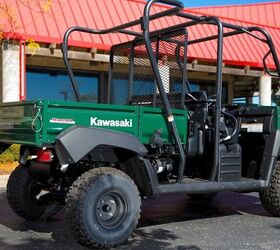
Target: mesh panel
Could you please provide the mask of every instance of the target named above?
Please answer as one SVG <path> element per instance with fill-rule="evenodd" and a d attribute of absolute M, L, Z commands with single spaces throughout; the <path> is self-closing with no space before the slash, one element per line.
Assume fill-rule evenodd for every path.
<path fill-rule="evenodd" d="M 133 46 L 129 45 L 116 47 L 113 58 L 113 65 L 111 73 L 111 91 L 110 96 L 112 104 L 131 105 L 162 106 L 162 102 L 159 94 L 148 54 L 144 43 L 139 41 Z M 178 57 L 181 64 L 182 64 L 184 56 L 184 48 L 185 36 L 184 31 L 180 31 L 180 34 L 169 34 L 153 40 L 151 44 L 153 52 L 157 59 L 158 68 L 165 91 L 166 91 L 171 107 L 182 108 L 182 90 L 186 90 L 183 87 L 183 76 L 182 72 L 183 64 L 180 68 Z"/>
<path fill-rule="evenodd" d="M 110 87 L 111 85 L 111 102 L 114 104 L 119 104 L 124 105 L 128 103 L 129 83 L 129 62 L 127 57 L 123 56 L 119 56 L 115 53 L 113 60 L 113 66 L 112 77 Z"/>

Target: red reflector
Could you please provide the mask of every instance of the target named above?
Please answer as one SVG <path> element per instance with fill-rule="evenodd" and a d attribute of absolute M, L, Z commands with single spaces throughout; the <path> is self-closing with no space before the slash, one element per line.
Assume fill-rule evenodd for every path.
<path fill-rule="evenodd" d="M 42 162 L 51 162 L 52 160 L 52 153 L 50 149 L 44 149 L 46 150 L 39 149 L 41 150 L 37 150 L 37 161 Z"/>

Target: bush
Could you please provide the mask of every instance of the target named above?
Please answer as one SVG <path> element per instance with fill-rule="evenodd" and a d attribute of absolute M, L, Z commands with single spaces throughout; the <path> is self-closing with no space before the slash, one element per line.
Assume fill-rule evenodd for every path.
<path fill-rule="evenodd" d="M 15 145 L 12 145 L 5 151 L 0 155 L 0 163 L 7 163 L 17 161 L 19 160 L 19 157 L 20 145 L 13 144 Z"/>

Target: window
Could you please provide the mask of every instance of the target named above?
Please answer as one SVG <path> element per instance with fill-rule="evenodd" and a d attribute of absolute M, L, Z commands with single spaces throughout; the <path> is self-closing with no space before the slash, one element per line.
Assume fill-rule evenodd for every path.
<path fill-rule="evenodd" d="M 111 89 L 111 100 L 113 104 L 126 105 L 128 104 L 129 94 L 129 83 L 128 79 L 115 78 L 112 80 Z M 136 75 L 133 80 L 131 93 L 132 97 L 135 96 L 145 96 L 152 95 L 155 91 L 155 83 L 154 79 L 150 78 L 145 79 L 140 77 Z"/>
<path fill-rule="evenodd" d="M 181 93 L 182 91 L 182 83 L 174 82 L 174 84 L 171 84 L 171 91 L 173 92 L 177 92 Z M 190 83 L 190 89 L 192 92 L 197 91 L 199 91 L 199 85 L 194 83 Z"/>
<path fill-rule="evenodd" d="M 202 83 L 201 82 L 199 90 L 204 91 L 206 92 L 208 96 L 214 96 L 216 93 L 216 85 L 214 84 Z M 222 92 L 222 103 L 227 103 L 227 85 L 224 81 L 223 83 Z"/>
<path fill-rule="evenodd" d="M 257 91 L 254 95 L 254 96 L 241 97 L 237 97 L 233 99 L 232 104 L 241 105 L 253 105 L 257 106 L 260 105 L 260 97 L 258 92 Z M 271 98 L 271 106 L 277 106 L 279 102 L 280 99 L 279 96 L 275 95 L 272 95 Z"/>
<path fill-rule="evenodd" d="M 66 72 L 61 70 L 36 68 L 37 69 L 27 69 L 27 100 L 41 99 L 56 100 L 75 101 L 74 92 L 69 78 Z M 99 78 L 97 74 L 85 73 L 80 72 L 76 72 L 75 77 L 81 97 L 81 101 L 94 102 L 98 102 Z"/>
<path fill-rule="evenodd" d="M 212 96 L 215 95 L 216 91 L 216 87 L 215 82 L 210 83 L 206 81 L 192 80 L 190 80 L 190 90 L 193 91 L 205 91 L 208 96 Z M 171 91 L 174 92 L 181 92 L 182 90 L 182 83 L 180 80 L 176 79 L 175 78 L 174 83 L 171 84 Z M 224 81 L 223 83 L 222 94 L 222 103 L 227 103 L 227 85 Z"/>

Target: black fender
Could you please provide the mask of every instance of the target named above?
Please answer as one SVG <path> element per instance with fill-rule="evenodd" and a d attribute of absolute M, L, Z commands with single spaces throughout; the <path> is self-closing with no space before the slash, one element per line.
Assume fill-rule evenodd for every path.
<path fill-rule="evenodd" d="M 140 142 L 138 138 L 134 136 L 129 134 L 116 131 L 98 128 L 90 127 L 76 126 L 72 126 L 61 133 L 56 137 L 55 148 L 56 154 L 61 165 L 72 164 L 76 163 L 89 153 L 91 151 L 98 146 L 103 145 L 124 149 L 128 150 L 134 153 L 139 156 L 143 156 L 147 154 L 147 150 L 144 145 Z"/>

